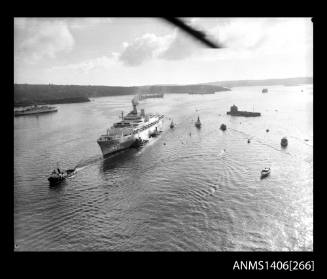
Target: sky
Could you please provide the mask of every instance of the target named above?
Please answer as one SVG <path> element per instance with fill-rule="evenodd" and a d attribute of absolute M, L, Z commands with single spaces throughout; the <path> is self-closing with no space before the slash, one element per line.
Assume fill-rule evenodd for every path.
<path fill-rule="evenodd" d="M 103 85 L 130 86 L 161 84 L 191 84 L 229 80 L 268 79 L 272 78 L 313 77 L 313 24 L 310 18 L 194 18 L 183 18 L 188 24 L 206 33 L 208 37 L 225 47 L 218 49 L 214 49 L 206 47 L 182 31 L 159 18 L 14 18 L 14 83 L 45 84 Z"/>

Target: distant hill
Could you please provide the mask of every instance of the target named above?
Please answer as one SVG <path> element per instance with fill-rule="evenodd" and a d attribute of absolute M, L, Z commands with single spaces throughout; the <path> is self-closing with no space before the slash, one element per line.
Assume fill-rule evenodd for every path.
<path fill-rule="evenodd" d="M 100 97 L 109 96 L 130 95 L 152 93 L 162 93 L 166 94 L 171 93 L 210 93 L 224 91 L 230 91 L 229 88 L 243 86 L 258 86 L 281 85 L 289 86 L 301 84 L 312 84 L 314 78 L 310 77 L 304 77 L 300 78 L 277 79 L 255 80 L 245 80 L 223 81 L 212 82 L 200 84 L 184 85 L 159 85 L 137 86 L 128 87 L 118 86 L 100 86 L 64 85 L 54 85 L 14 84 L 14 106 L 21 106 L 35 104 L 56 104 L 63 103 L 88 102 L 90 97 Z"/>
<path fill-rule="evenodd" d="M 127 87 L 117 86 L 91 86 L 69 85 L 43 85 L 21 84 L 14 84 L 14 105 L 18 106 L 49 103 L 53 104 L 79 102 L 88 102 L 90 97 L 118 96 L 119 95 L 130 95 L 150 93 L 194 93 L 199 92 L 204 93 L 224 91 L 229 91 L 230 89 L 215 85 L 164 85 L 142 86 Z"/>
<path fill-rule="evenodd" d="M 313 82 L 313 78 L 311 77 L 300 77 L 296 78 L 276 79 L 254 80 L 243 80 L 225 81 L 221 81 L 205 83 L 203 84 L 208 85 L 215 85 L 222 86 L 230 88 L 232 87 L 251 86 L 264 86 L 279 85 L 292 86 L 302 84 L 312 84 Z"/>

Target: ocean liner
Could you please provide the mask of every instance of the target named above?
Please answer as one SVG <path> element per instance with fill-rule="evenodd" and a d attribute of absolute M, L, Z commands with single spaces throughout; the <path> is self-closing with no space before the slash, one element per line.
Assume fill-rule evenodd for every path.
<path fill-rule="evenodd" d="M 129 148 L 136 143 L 141 143 L 146 141 L 152 136 L 157 134 L 162 128 L 162 124 L 164 115 L 160 114 L 145 114 L 144 109 L 141 109 L 141 113 L 138 113 L 136 107 L 137 103 L 133 98 L 132 103 L 134 109 L 124 117 L 123 112 L 121 118 L 123 119 L 120 121 L 115 123 L 108 129 L 106 134 L 100 136 L 97 142 L 99 145 L 104 156 Z"/>
<path fill-rule="evenodd" d="M 46 113 L 57 112 L 58 109 L 56 107 L 50 106 L 45 105 L 43 106 L 34 105 L 26 108 L 22 110 L 18 110 L 14 111 L 14 115 L 16 116 L 20 116 L 36 114 L 41 114 Z"/>

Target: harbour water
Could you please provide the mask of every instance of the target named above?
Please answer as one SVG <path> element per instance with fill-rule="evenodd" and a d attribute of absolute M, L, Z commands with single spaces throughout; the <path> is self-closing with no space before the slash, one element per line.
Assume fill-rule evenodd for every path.
<path fill-rule="evenodd" d="M 58 112 L 39 116 L 25 116 L 14 119 L 14 236 L 16 251 L 282 251 L 313 251 L 313 89 L 312 85 L 297 86 L 270 86 L 268 94 L 261 94 L 262 87 L 250 87 L 234 88 L 229 92 L 220 92 L 212 95 L 166 94 L 164 98 L 148 99 L 141 102 L 139 108 L 145 108 L 145 112 L 158 112 L 166 115 L 163 132 L 141 149 L 131 149 L 104 159 L 96 140 L 113 122 L 117 122 L 122 110 L 126 113 L 131 110 L 131 96 L 97 98 L 88 103 L 58 105 Z M 79 167 L 77 174 L 56 187 L 49 187 L 47 177 L 58 162 L 61 168 Z M 240 110 L 257 111 L 263 115 L 255 118 L 233 117 L 225 114 L 234 103 Z M 271 167 L 271 175 L 261 181 L 260 171 L 265 167 Z M 285 149 L 281 148 L 280 141 L 283 136 L 287 136 L 290 145 Z M 199 115 L 202 123 L 201 130 L 193 125 Z M 172 118 L 175 124 L 175 129 L 168 128 Z M 227 131 L 219 130 L 222 123 L 227 125 Z"/>

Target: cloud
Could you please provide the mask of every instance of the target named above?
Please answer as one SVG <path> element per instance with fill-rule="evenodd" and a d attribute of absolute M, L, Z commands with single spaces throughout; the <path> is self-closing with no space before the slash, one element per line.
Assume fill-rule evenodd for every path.
<path fill-rule="evenodd" d="M 130 66 L 136 66 L 141 64 L 148 60 L 149 60 L 157 56 L 161 52 L 164 47 L 165 49 L 168 41 L 169 41 L 169 37 L 165 36 L 159 36 L 152 34 L 147 33 L 140 37 L 136 38 L 133 42 L 129 43 L 125 42 L 123 44 L 123 50 L 119 56 L 119 60 L 124 64 Z"/>
<path fill-rule="evenodd" d="M 61 72 L 59 71 L 68 72 L 75 71 L 79 73 L 86 74 L 88 74 L 93 71 L 98 71 L 105 70 L 109 69 L 116 64 L 117 60 L 115 53 L 110 57 L 106 56 L 99 57 L 92 59 L 87 60 L 80 63 L 70 64 L 59 66 L 54 66 L 52 67 L 47 71 L 52 72 Z"/>
<path fill-rule="evenodd" d="M 67 23 L 70 28 L 75 29 L 80 29 L 92 26 L 99 24 L 103 24 L 112 23 L 113 20 L 111 18 L 99 17 L 95 17 L 93 18 L 66 18 L 61 20 L 63 20 Z"/>
<path fill-rule="evenodd" d="M 146 34 L 140 37 L 136 38 L 132 43 L 123 42 L 123 50 L 119 56 L 119 60 L 126 65 L 131 66 L 137 66 L 142 64 L 154 58 L 168 60 L 178 60 L 185 59 L 193 55 L 199 49 L 199 45 L 186 35 L 184 33 L 177 30 L 173 30 L 175 31 L 167 35 L 159 36 L 152 34 Z"/>
<path fill-rule="evenodd" d="M 182 32 L 175 30 L 171 40 L 166 49 L 165 49 L 160 53 L 158 57 L 162 59 L 171 60 L 180 60 L 188 58 L 195 54 L 201 49 L 200 45 L 187 35 Z"/>
<path fill-rule="evenodd" d="M 14 24 L 15 54 L 16 58 L 22 58 L 25 62 L 34 63 L 43 58 L 55 58 L 58 52 L 68 52 L 72 50 L 74 45 L 74 39 L 68 27 L 68 24 L 64 21 L 52 19 L 51 20 L 45 19 L 37 19 L 31 18 L 27 19 L 23 18 L 15 18 Z"/>
<path fill-rule="evenodd" d="M 244 50 L 263 51 L 270 51 L 274 52 L 285 51 L 293 48 L 295 43 L 300 47 L 307 46 L 311 43 L 312 45 L 312 30 L 310 31 L 311 24 L 310 19 L 302 18 L 235 18 L 222 24 L 218 23 L 216 27 L 212 28 L 209 32 L 223 44 L 227 48 L 240 51 Z"/>

